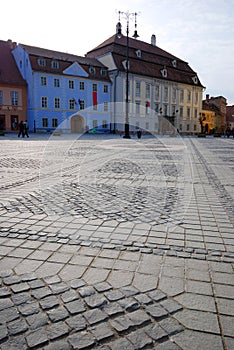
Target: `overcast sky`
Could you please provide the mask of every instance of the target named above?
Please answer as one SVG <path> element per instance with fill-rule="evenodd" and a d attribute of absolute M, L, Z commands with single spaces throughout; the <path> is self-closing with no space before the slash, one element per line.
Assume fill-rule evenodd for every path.
<path fill-rule="evenodd" d="M 40 0 L 36 1 L 24 0 L 2 0 L 1 5 L 1 19 L 0 40 L 6 40 L 11 39 L 16 42 L 79 55 L 83 56 L 87 52 L 114 34 L 118 20 L 118 10 L 125 12 L 127 11 L 139 13 L 137 22 L 139 39 L 150 43 L 151 35 L 155 34 L 159 47 L 188 62 L 192 69 L 196 71 L 202 83 L 206 88 L 204 95 L 217 96 L 221 95 L 227 98 L 228 105 L 234 105 L 234 0 L 102 0 Z M 130 23 L 130 32 L 132 36 L 134 29 L 134 19 Z M 123 33 L 126 34 L 126 20 L 122 19 Z"/>

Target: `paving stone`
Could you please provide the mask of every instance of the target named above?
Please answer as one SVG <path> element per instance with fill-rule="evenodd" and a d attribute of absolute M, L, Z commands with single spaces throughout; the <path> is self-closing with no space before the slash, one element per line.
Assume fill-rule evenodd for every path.
<path fill-rule="evenodd" d="M 112 302 L 112 303 L 104 305 L 103 310 L 103 311 L 108 314 L 106 315 L 113 316 L 124 312 L 124 309 L 119 305 L 120 304 L 116 302 Z"/>
<path fill-rule="evenodd" d="M 145 308 L 148 314 L 150 314 L 153 318 L 158 319 L 165 317 L 168 315 L 168 312 L 163 308 L 159 305 L 147 305 Z"/>
<path fill-rule="evenodd" d="M 19 319 L 19 314 L 18 310 L 14 307 L 11 307 L 0 311 L 0 324 L 4 324 L 2 323 L 13 321 L 17 319 L 18 317 Z"/>
<path fill-rule="evenodd" d="M 90 296 L 89 296 L 84 299 L 86 303 L 90 308 L 94 308 L 101 307 L 106 304 L 107 304 L 107 299 L 103 296 L 95 294 Z"/>
<path fill-rule="evenodd" d="M 50 296 L 48 296 L 39 301 L 39 303 L 42 309 L 45 310 L 51 309 L 59 305 L 59 302 L 56 296 L 52 295 Z"/>
<path fill-rule="evenodd" d="M 86 329 L 87 323 L 85 319 L 82 315 L 76 315 L 71 317 L 70 317 L 65 320 L 65 321 L 72 330 L 76 330 L 78 331 Z"/>
<path fill-rule="evenodd" d="M 68 341 L 74 349 L 79 349 L 81 350 L 90 347 L 95 344 L 95 337 L 91 334 L 85 331 L 81 331 L 69 336 L 68 339 Z"/>
<path fill-rule="evenodd" d="M 153 340 L 158 341 L 162 339 L 163 338 L 167 337 L 167 334 L 163 328 L 162 328 L 157 324 L 151 324 L 145 327 L 144 326 L 144 330 L 148 336 L 152 338 Z"/>
<path fill-rule="evenodd" d="M 129 319 L 127 315 L 121 315 L 112 320 L 111 318 L 110 322 L 112 327 L 119 333 L 125 332 L 126 331 L 131 327 L 133 327 L 133 322 Z"/>
<path fill-rule="evenodd" d="M 64 305 L 70 314 L 73 315 L 83 312 L 86 310 L 85 307 L 84 301 L 79 299 L 80 300 L 76 300 L 66 303 L 64 304 L 66 305 Z"/>
<path fill-rule="evenodd" d="M 124 309 L 129 312 L 133 311 L 139 308 L 139 303 L 133 298 L 124 298 L 126 299 L 122 299 L 118 301 L 119 305 Z"/>
<path fill-rule="evenodd" d="M 14 306 L 14 304 L 10 298 L 3 298 L 5 299 L 0 299 L 0 311 L 8 308 Z"/>
<path fill-rule="evenodd" d="M 217 316 L 214 314 L 209 312 L 205 312 L 194 310 L 182 310 L 175 314 L 174 313 L 174 318 L 176 318 L 181 324 L 190 329 L 195 330 L 202 331 L 219 334 L 220 332 Z"/>
<path fill-rule="evenodd" d="M 155 349 L 158 350 L 178 350 L 182 349 L 170 340 L 169 340 L 165 342 L 156 346 Z"/>
<path fill-rule="evenodd" d="M 18 319 L 12 322 L 9 322 L 7 326 L 8 328 L 9 335 L 14 335 L 25 332 L 28 330 L 28 327 L 24 319 Z"/>
<path fill-rule="evenodd" d="M 154 289 L 154 290 L 147 293 L 147 297 L 148 296 L 153 300 L 157 302 L 162 300 L 166 298 L 166 294 L 161 291 L 157 289 Z"/>
<path fill-rule="evenodd" d="M 56 308 L 48 311 L 47 313 L 49 318 L 51 322 L 57 322 L 63 320 L 69 316 L 69 314 L 67 310 L 64 306 L 60 306 Z"/>
<path fill-rule="evenodd" d="M 120 338 L 114 341 L 109 344 L 111 350 L 135 350 L 135 348 L 131 342 L 128 339 Z"/>
<path fill-rule="evenodd" d="M 39 312 L 36 314 L 30 315 L 26 317 L 26 320 L 32 330 L 42 327 L 48 324 L 48 319 L 46 315 L 47 314 L 41 313 L 43 312 Z"/>
<path fill-rule="evenodd" d="M 16 305 L 20 305 L 30 301 L 32 301 L 31 295 L 29 293 L 23 292 L 24 293 L 15 294 L 17 295 L 12 295 L 12 302 Z"/>
<path fill-rule="evenodd" d="M 116 301 L 121 299 L 124 298 L 124 294 L 119 290 L 114 290 L 104 293 L 107 299 L 112 302 L 112 301 Z"/>
<path fill-rule="evenodd" d="M 185 350 L 190 350 L 191 348 L 191 344 L 193 344 L 193 350 L 201 350 L 199 349 L 206 350 L 218 350 L 223 349 L 222 340 L 220 336 L 212 334 L 187 330 L 184 330 L 186 331 L 177 334 L 172 337 L 173 341 L 180 347 Z"/>
<path fill-rule="evenodd" d="M 97 308 L 95 309 L 94 309 L 84 312 L 83 315 L 87 321 L 88 323 L 92 325 L 101 321 L 102 321 L 106 320 L 107 316 L 103 311 Z"/>
<path fill-rule="evenodd" d="M 11 288 L 14 293 L 18 293 L 26 291 L 28 291 L 30 288 L 29 284 L 25 282 L 21 283 L 19 283 L 17 284 L 11 285 Z"/>
<path fill-rule="evenodd" d="M 44 347 L 44 350 L 70 350 L 70 346 L 69 345 L 66 341 L 67 340 L 58 340 L 60 341 L 56 341 Z"/>
<path fill-rule="evenodd" d="M 5 324 L 1 324 L 3 325 L 0 325 L 0 341 L 1 341 L 8 337 L 8 333 L 7 328 Z"/>
<path fill-rule="evenodd" d="M 184 329 L 178 321 L 177 321 L 173 318 L 165 318 L 158 323 L 160 327 L 162 327 L 169 336 L 175 334 L 184 330 Z"/>
<path fill-rule="evenodd" d="M 69 290 L 65 292 L 61 295 L 61 298 L 65 304 L 66 303 L 80 298 L 79 297 L 79 296 L 77 292 L 73 290 Z"/>
<path fill-rule="evenodd" d="M 49 288 L 44 286 L 45 287 L 34 289 L 31 294 L 32 294 L 33 297 L 37 299 L 41 299 L 52 294 L 52 292 Z"/>
<path fill-rule="evenodd" d="M 4 298 L 10 296 L 11 296 L 11 292 L 10 289 L 9 289 L 6 287 L 1 287 L 0 290 L 0 298 Z"/>
<path fill-rule="evenodd" d="M 1 343 L 1 350 L 10 350 L 28 350 L 28 346 L 25 339 L 24 335 L 17 335 L 19 336 L 15 336 L 7 341 L 3 343 Z"/>
<path fill-rule="evenodd" d="M 86 286 L 84 287 L 79 289 L 79 292 L 81 296 L 82 297 L 84 298 L 89 296 L 95 294 L 95 290 L 93 286 Z"/>
<path fill-rule="evenodd" d="M 33 331 L 26 336 L 26 340 L 29 348 L 32 348 L 37 346 L 41 346 L 47 343 L 48 342 L 48 338 L 46 332 L 47 331 L 43 328 L 39 328 L 39 329 Z"/>
<path fill-rule="evenodd" d="M 139 330 L 135 331 L 126 336 L 133 344 L 135 349 L 143 349 L 147 346 L 151 345 L 152 343 L 152 338 L 151 338 L 142 330 Z"/>
<path fill-rule="evenodd" d="M 52 340 L 53 340 L 60 337 L 65 336 L 69 333 L 69 329 L 67 325 L 63 322 L 57 322 L 53 324 L 52 324 L 47 327 L 47 334 L 49 339 Z"/>
<path fill-rule="evenodd" d="M 102 341 L 115 335 L 114 334 L 114 333 L 110 327 L 107 323 L 102 323 L 102 324 L 94 326 L 92 326 L 90 330 L 97 340 L 98 341 Z"/>

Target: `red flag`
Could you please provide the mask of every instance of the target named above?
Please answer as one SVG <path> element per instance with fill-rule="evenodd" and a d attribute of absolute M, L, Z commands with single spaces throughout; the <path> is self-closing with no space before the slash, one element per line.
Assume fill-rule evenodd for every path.
<path fill-rule="evenodd" d="M 97 92 L 95 91 L 93 91 L 93 105 L 97 105 L 98 104 L 97 97 Z"/>

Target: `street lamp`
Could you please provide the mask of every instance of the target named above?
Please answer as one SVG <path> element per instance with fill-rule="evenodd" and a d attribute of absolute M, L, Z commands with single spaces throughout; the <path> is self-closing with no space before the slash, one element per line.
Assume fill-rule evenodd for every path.
<path fill-rule="evenodd" d="M 126 19 L 127 25 L 126 32 L 127 36 L 126 45 L 126 89 L 125 110 L 125 132 L 123 138 L 127 138 L 129 139 L 131 138 L 129 132 L 129 99 L 128 101 L 129 93 L 129 20 L 133 15 L 135 18 L 135 30 L 133 36 L 136 40 L 139 36 L 137 33 L 137 25 L 136 21 L 137 13 L 123 12 L 119 11 L 119 17 L 118 30 L 117 34 L 119 38 L 122 36 L 120 19 L 121 15 Z"/>

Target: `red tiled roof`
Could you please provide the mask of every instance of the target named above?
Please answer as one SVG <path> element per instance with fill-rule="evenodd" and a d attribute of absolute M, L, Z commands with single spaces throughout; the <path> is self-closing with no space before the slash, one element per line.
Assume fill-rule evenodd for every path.
<path fill-rule="evenodd" d="M 11 52 L 12 50 L 12 42 L 10 41 L 6 41 L 0 40 L 0 83 L 5 84 L 19 85 L 23 85 L 23 86 L 27 85 L 25 80 L 22 77 L 19 71 L 15 61 L 14 57 Z"/>
<path fill-rule="evenodd" d="M 63 74 L 63 71 L 76 61 L 86 72 L 91 78 L 97 79 L 104 80 L 108 81 L 109 79 L 108 73 L 105 77 L 101 73 L 101 69 L 108 70 L 101 62 L 94 58 L 83 57 L 67 53 L 60 52 L 32 46 L 20 44 L 27 52 L 29 55 L 32 68 L 35 71 L 41 71 L 49 73 L 58 74 Z M 38 63 L 38 58 L 44 58 L 46 62 L 45 66 L 40 66 Z M 50 63 L 55 60 L 59 62 L 59 68 L 53 68 Z M 95 74 L 90 75 L 89 68 L 94 66 L 95 70 Z"/>
<path fill-rule="evenodd" d="M 164 79 L 183 83 L 192 85 L 203 86 L 202 85 L 195 71 L 192 70 L 188 63 L 158 47 L 144 42 L 142 41 L 129 38 L 129 54 L 130 66 L 129 71 L 133 73 L 163 79 L 161 70 L 165 67 L 167 70 L 167 77 Z M 127 40 L 126 36 L 122 36 L 119 39 L 117 35 L 114 35 L 95 48 L 87 53 L 87 57 L 97 58 L 110 52 L 112 52 L 112 54 L 118 69 L 124 71 L 124 68 L 122 63 L 126 58 L 126 50 Z M 136 53 L 137 49 L 141 51 L 141 57 L 137 57 Z M 197 84 L 192 80 L 196 76 L 197 78 Z"/>

